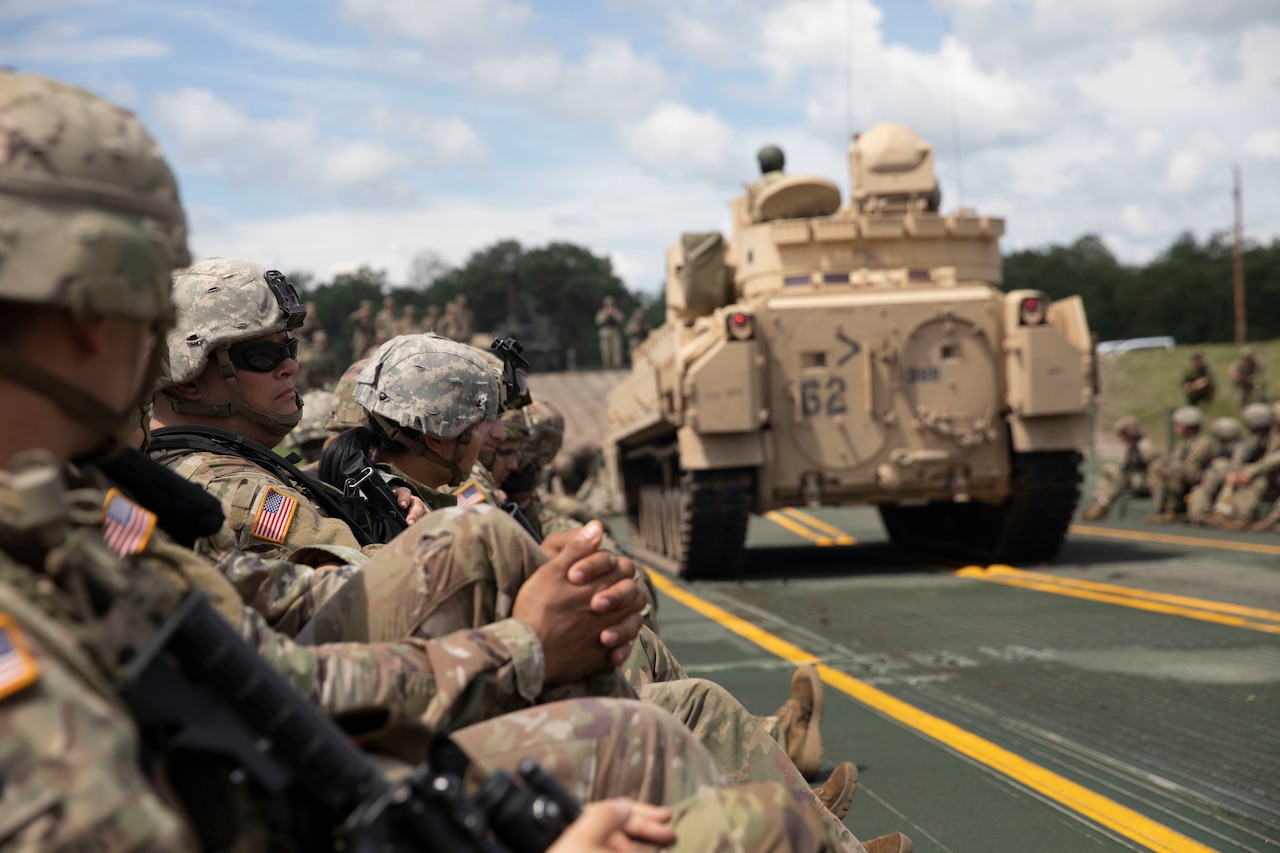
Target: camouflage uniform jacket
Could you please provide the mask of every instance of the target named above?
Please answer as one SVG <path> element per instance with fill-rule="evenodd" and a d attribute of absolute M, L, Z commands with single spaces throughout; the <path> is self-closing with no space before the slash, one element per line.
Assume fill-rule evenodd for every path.
<path fill-rule="evenodd" d="M 1154 442 L 1149 438 L 1144 436 L 1135 443 L 1127 446 L 1125 455 L 1121 470 L 1126 474 L 1145 474 L 1152 462 L 1158 457 L 1159 453 Z"/>
<path fill-rule="evenodd" d="M 345 521 L 329 517 L 303 493 L 284 482 L 273 472 L 239 456 L 183 448 L 152 452 L 152 457 L 179 475 L 203 488 L 222 503 L 226 519 L 222 531 L 197 543 L 197 552 L 216 562 L 235 552 L 251 552 L 267 557 L 314 565 L 336 564 L 363 564 L 362 549 Z M 372 545 L 363 547 L 365 555 L 381 546 Z"/>
<path fill-rule="evenodd" d="M 1248 474 L 1250 480 L 1263 476 L 1274 476 L 1280 473 L 1280 431 L 1273 429 L 1269 434 L 1266 442 L 1264 455 L 1255 463 L 1243 466 L 1241 470 Z"/>
<path fill-rule="evenodd" d="M 1217 450 L 1216 443 L 1210 436 L 1200 433 L 1187 441 L 1183 441 L 1175 448 L 1171 458 L 1173 472 L 1179 476 L 1186 483 L 1195 483 L 1199 481 L 1204 471 L 1214 458 Z"/>
<path fill-rule="evenodd" d="M 103 663 L 113 650 L 98 637 L 91 638 L 67 596 L 52 596 L 46 581 L 15 553 L 0 549 L 0 633 L 3 637 L 8 676 L 0 679 L 0 761 L 5 785 L 0 792 L 0 848 L 19 850 L 83 850 L 109 849 L 137 851 L 192 851 L 200 849 L 181 814 L 143 772 L 138 732 L 116 691 L 116 676 Z M 128 620 L 143 640 L 155 629 L 141 618 Z M 98 536 L 98 553 L 105 550 Z"/>

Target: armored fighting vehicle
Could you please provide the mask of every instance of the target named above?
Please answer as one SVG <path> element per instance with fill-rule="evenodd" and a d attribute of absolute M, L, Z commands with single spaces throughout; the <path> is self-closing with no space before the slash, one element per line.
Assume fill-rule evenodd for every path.
<path fill-rule="evenodd" d="M 820 177 L 787 177 L 777 165 L 731 204 L 733 234 L 687 233 L 667 252 L 667 320 L 635 352 L 633 370 L 608 398 L 609 446 L 638 548 L 660 556 L 677 572 L 696 577 L 731 577 L 744 566 L 747 517 L 781 507 L 874 504 L 893 543 L 916 550 L 941 550 L 987 561 L 1037 561 L 1052 556 L 1060 546 L 1079 497 L 1081 448 L 1089 441 L 1091 399 L 1094 395 L 1092 339 L 1080 298 L 1051 301 L 1042 291 L 1001 292 L 1003 220 L 964 209 L 944 215 L 930 146 L 905 126 L 884 123 L 856 136 L 847 151 L 853 192 L 846 204 L 837 185 Z"/>

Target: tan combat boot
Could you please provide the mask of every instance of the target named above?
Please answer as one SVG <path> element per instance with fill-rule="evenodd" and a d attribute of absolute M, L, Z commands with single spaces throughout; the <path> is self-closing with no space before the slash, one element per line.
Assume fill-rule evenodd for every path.
<path fill-rule="evenodd" d="M 807 665 L 798 668 L 791 679 L 791 696 L 775 714 L 784 732 L 786 752 L 806 780 L 812 781 L 821 767 L 823 750 L 820 724 L 823 711 L 823 685 L 815 666 Z"/>
<path fill-rule="evenodd" d="M 1108 510 L 1108 506 L 1098 503 L 1094 503 L 1083 511 L 1082 516 L 1082 520 L 1089 521 L 1097 521 L 1105 518 Z"/>
<path fill-rule="evenodd" d="M 911 840 L 902 833 L 894 833 L 889 835 L 881 836 L 863 843 L 867 853 L 912 853 L 913 847 Z"/>
<path fill-rule="evenodd" d="M 857 785 L 858 773 L 856 765 L 847 760 L 837 765 L 823 783 L 813 788 L 814 792 L 825 807 L 839 820 L 843 820 L 849 809 Z"/>

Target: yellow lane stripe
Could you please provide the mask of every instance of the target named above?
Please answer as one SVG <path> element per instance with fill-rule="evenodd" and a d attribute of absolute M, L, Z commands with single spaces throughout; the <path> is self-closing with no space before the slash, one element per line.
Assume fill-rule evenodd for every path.
<path fill-rule="evenodd" d="M 1085 525 L 1073 524 L 1067 529 L 1072 533 L 1083 535 L 1132 541 L 1152 542 L 1229 550 L 1272 555 L 1280 555 L 1280 545 L 1270 545 L 1261 543 L 1243 542 L 1221 539 L 1149 532 L 1123 530 Z"/>
<path fill-rule="evenodd" d="M 1019 576 L 1034 579 L 1041 582 L 1126 596 L 1184 606 L 1193 609 L 1226 613 L 1280 623 L 1280 611 L 1275 611 L 1225 602 L 1160 592 L 1075 578 L 1063 577 L 1018 569 L 1010 566 L 997 564 L 987 567 L 986 572 Z"/>
<path fill-rule="evenodd" d="M 782 510 L 785 514 L 789 515 L 812 529 L 833 536 L 835 545 L 847 546 L 856 544 L 856 539 L 840 529 L 810 514 L 806 513 L 795 507 L 790 507 Z"/>
<path fill-rule="evenodd" d="M 934 716 L 844 673 L 821 664 L 817 657 L 694 595 L 664 576 L 646 567 L 655 586 L 679 602 L 783 659 L 798 664 L 815 663 L 825 683 L 909 727 L 1110 829 L 1152 850 L 1170 853 L 1209 853 L 1212 849 L 1142 815 L 944 720 Z"/>
<path fill-rule="evenodd" d="M 776 511 L 770 511 L 764 516 L 768 519 L 799 536 L 813 542 L 819 546 L 830 546 L 835 543 L 830 537 L 820 536 L 801 524 Z"/>
<path fill-rule="evenodd" d="M 1001 573 L 990 573 L 981 567 L 971 566 L 955 572 L 958 576 L 976 579 L 1021 588 L 1165 614 L 1178 616 L 1273 634 L 1280 634 L 1280 625 L 1263 623 L 1232 615 L 1188 608 L 1124 595 L 1112 594 L 1069 587 Z"/>

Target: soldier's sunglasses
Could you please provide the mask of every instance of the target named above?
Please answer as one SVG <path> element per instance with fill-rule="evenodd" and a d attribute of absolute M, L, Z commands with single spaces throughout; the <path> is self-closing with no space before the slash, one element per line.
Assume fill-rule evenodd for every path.
<path fill-rule="evenodd" d="M 292 358 L 296 360 L 299 349 L 299 339 L 291 338 L 284 341 L 250 342 L 234 344 L 228 348 L 229 359 L 235 367 L 257 372 L 270 372 L 278 368 L 285 360 Z"/>

